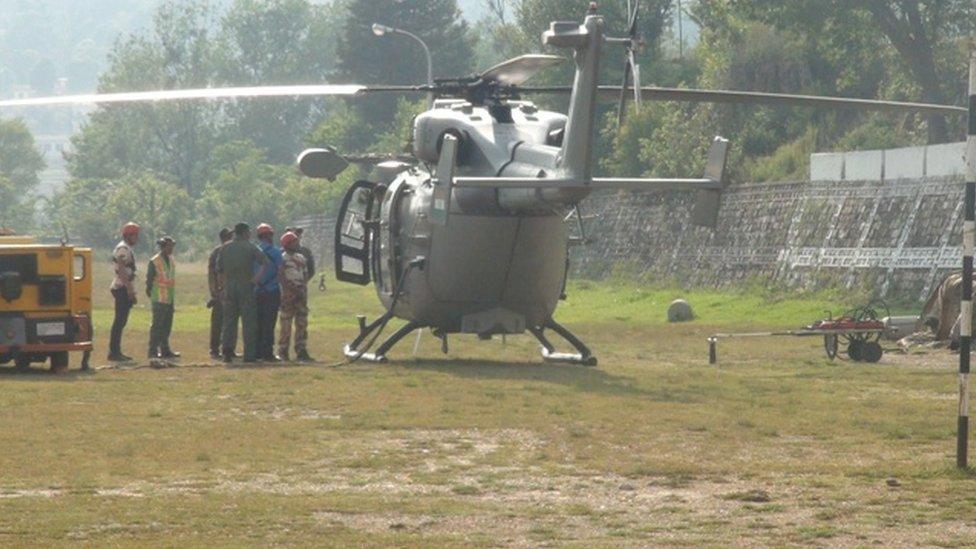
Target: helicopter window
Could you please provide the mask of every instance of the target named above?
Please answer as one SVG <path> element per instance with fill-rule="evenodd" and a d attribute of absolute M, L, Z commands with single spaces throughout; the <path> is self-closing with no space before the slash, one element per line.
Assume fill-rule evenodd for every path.
<path fill-rule="evenodd" d="M 371 219 L 374 201 L 374 183 L 359 181 L 349 188 L 343 200 L 336 225 L 335 244 L 335 267 L 338 280 L 367 286 L 372 280 L 367 268 L 369 256 L 372 230 L 367 224 Z"/>
<path fill-rule="evenodd" d="M 343 230 L 342 235 L 343 241 L 349 245 L 355 245 L 364 241 L 365 237 L 365 230 L 363 224 L 365 220 L 360 212 L 350 211 Z"/>
<path fill-rule="evenodd" d="M 364 264 L 361 260 L 349 257 L 342 257 L 342 267 L 344 272 L 352 274 L 361 275 L 365 274 Z"/>

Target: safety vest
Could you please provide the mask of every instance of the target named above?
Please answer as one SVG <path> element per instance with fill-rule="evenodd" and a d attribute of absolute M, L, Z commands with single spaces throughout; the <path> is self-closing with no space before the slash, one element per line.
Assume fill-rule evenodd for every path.
<path fill-rule="evenodd" d="M 174 304 L 175 276 L 175 260 L 170 256 L 168 263 L 161 254 L 158 254 L 151 259 L 155 267 L 155 279 L 152 288 L 151 295 L 153 302 L 169 304 Z"/>

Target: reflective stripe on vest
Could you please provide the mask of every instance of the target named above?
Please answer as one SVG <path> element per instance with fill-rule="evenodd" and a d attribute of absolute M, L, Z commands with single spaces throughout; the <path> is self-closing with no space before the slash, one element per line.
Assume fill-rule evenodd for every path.
<path fill-rule="evenodd" d="M 152 298 L 153 302 L 172 304 L 174 301 L 175 277 L 175 262 L 171 256 L 169 259 L 168 266 L 162 255 L 158 254 L 151 261 L 155 264 L 156 274 L 152 289 Z"/>

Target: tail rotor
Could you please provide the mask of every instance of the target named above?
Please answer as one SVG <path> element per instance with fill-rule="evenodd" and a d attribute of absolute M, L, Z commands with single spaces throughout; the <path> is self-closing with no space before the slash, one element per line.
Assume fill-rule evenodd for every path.
<path fill-rule="evenodd" d="M 636 112 L 640 113 L 641 101 L 641 89 L 640 66 L 637 59 L 637 55 L 643 45 L 639 30 L 640 0 L 627 1 L 629 23 L 628 36 L 623 42 L 626 46 L 626 53 L 623 80 L 618 107 L 618 124 L 622 126 L 626 119 L 628 95 L 632 92 Z"/>

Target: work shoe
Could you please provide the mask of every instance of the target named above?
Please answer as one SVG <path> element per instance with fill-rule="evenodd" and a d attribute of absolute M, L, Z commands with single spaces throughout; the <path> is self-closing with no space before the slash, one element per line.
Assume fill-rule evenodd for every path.
<path fill-rule="evenodd" d="M 133 360 L 132 358 L 120 353 L 116 354 L 108 354 L 107 360 L 114 362 L 130 362 Z"/>
<path fill-rule="evenodd" d="M 304 363 L 311 363 L 315 362 L 314 358 L 310 357 L 307 351 L 303 349 L 297 352 L 296 355 L 298 361 Z"/>
<path fill-rule="evenodd" d="M 181 353 L 170 350 L 165 350 L 167 351 L 162 351 L 159 355 L 160 358 L 169 359 L 175 359 L 180 357 Z"/>

